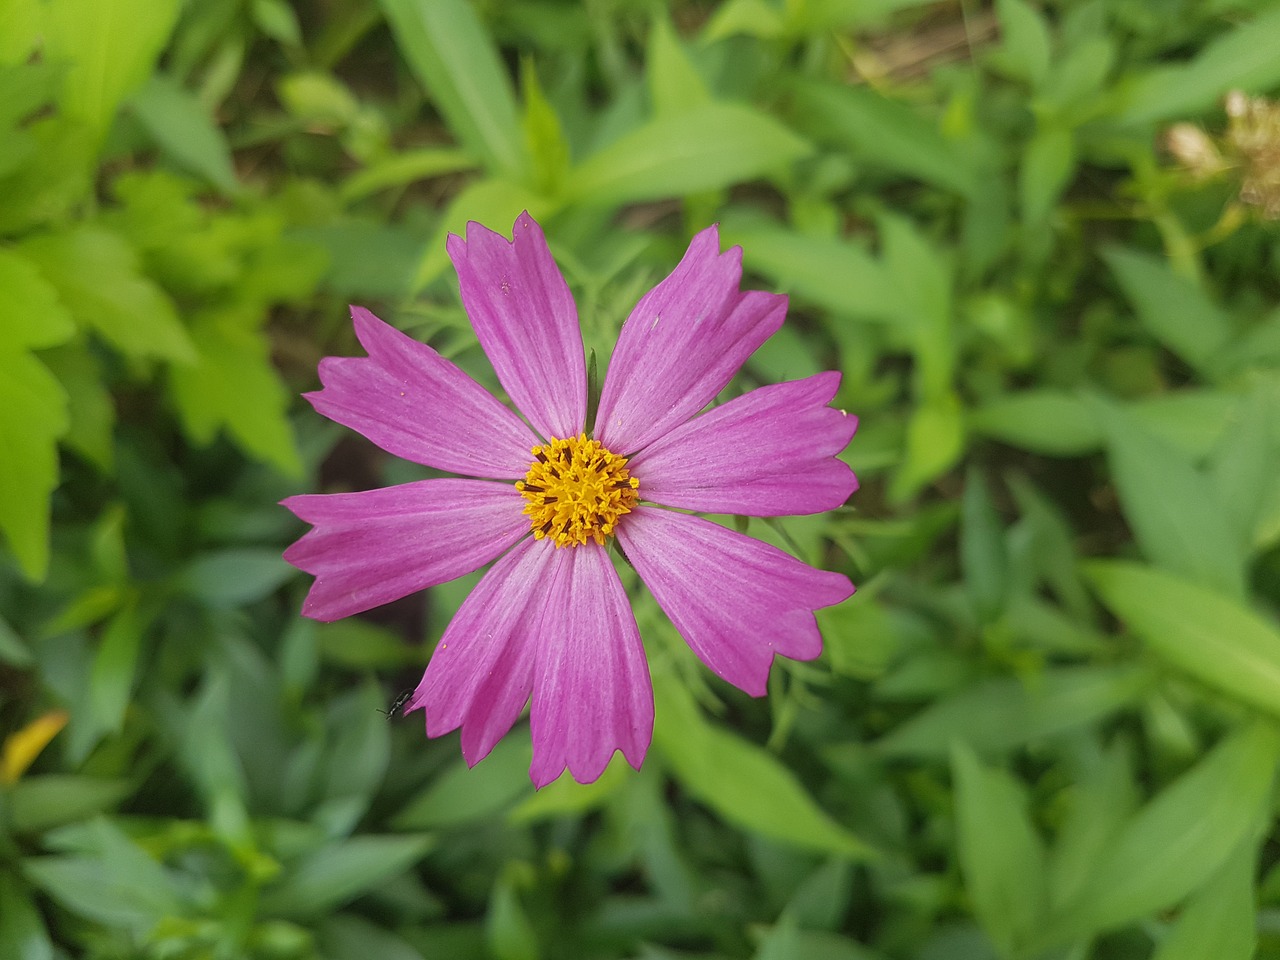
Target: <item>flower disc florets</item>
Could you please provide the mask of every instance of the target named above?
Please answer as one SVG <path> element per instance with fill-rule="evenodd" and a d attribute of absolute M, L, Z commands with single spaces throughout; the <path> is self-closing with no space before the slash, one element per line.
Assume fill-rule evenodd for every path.
<path fill-rule="evenodd" d="M 531 448 L 534 458 L 524 480 L 514 484 L 528 502 L 522 512 L 530 517 L 534 538 L 551 538 L 557 547 L 584 545 L 589 538 L 603 546 L 608 535 L 612 534 L 619 518 L 631 511 L 637 503 L 639 483 L 626 469 L 627 459 L 612 453 L 598 442 L 581 434 L 567 439 L 552 438 L 549 443 Z"/>

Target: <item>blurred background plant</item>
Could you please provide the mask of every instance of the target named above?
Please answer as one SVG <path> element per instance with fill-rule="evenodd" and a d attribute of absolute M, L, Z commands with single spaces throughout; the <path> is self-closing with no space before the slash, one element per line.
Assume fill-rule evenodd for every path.
<path fill-rule="evenodd" d="M 924 3 L 919 0 L 298 0 L 0 0 L 0 958 L 587 958 L 815 960 L 1235 960 L 1280 956 L 1280 891 L 1272 782 L 1280 754 L 1280 344 L 1278 199 L 1280 6 L 1270 0 Z M 496 387 L 458 303 L 443 237 L 473 219 L 504 231 L 523 208 L 540 218 L 578 299 L 587 344 L 604 356 L 634 299 L 675 263 L 691 233 L 717 219 L 759 286 L 792 294 L 791 323 L 748 364 L 744 385 L 843 369 L 839 404 L 863 419 L 847 457 L 864 485 L 843 512 L 750 530 L 853 577 L 860 594 L 822 617 L 828 651 L 815 664 L 778 663 L 769 699 L 755 702 L 707 676 L 648 599 L 636 600 L 659 700 L 654 749 L 640 774 L 617 761 L 596 784 L 531 789 L 524 731 L 468 772 L 454 743 L 378 715 L 417 675 L 473 577 L 350 621 L 321 625 L 297 616 L 307 581 L 278 558 L 300 527 L 275 502 L 296 491 L 359 489 L 426 476 L 323 421 L 298 401 L 323 354 L 357 354 L 345 304 L 364 302 Z"/>

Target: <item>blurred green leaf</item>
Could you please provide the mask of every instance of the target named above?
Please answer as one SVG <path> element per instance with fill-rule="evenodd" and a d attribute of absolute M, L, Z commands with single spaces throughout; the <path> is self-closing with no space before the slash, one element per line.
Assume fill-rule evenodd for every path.
<path fill-rule="evenodd" d="M 152 612 L 131 601 L 115 613 L 105 626 L 93 664 L 89 690 L 89 715 L 94 726 L 103 732 L 119 733 L 123 726 L 125 711 L 130 702 L 133 691 L 143 636 L 153 618 Z"/>
<path fill-rule="evenodd" d="M 1235 600 L 1198 582 L 1155 569 L 1124 561 L 1090 561 L 1085 571 L 1106 605 L 1161 657 L 1211 687 L 1272 714 L 1280 715 L 1280 631 Z"/>
<path fill-rule="evenodd" d="M 1250 553 L 1259 542 L 1271 482 L 1280 472 L 1280 437 L 1274 434 L 1273 425 L 1280 421 L 1280 385 L 1274 380 L 1257 382 L 1234 411 L 1214 451 L 1209 467 L 1209 479 L 1230 520 L 1232 529 L 1242 549 Z"/>
<path fill-rule="evenodd" d="M 529 161 L 524 153 L 516 104 L 508 76 L 497 50 L 468 0 L 433 0 L 429 4 L 412 0 L 378 0 L 399 48 L 427 93 L 462 144 L 480 158 L 490 174 L 523 180 Z"/>
<path fill-rule="evenodd" d="M 530 744 L 526 738 L 510 735 L 501 739 L 488 756 L 471 769 L 460 758 L 392 819 L 392 824 L 398 829 L 413 830 L 457 826 L 489 819 L 533 792 L 528 772 L 531 754 Z"/>
<path fill-rule="evenodd" d="M 239 189 L 229 147 L 224 134 L 200 100 L 174 80 L 162 74 L 156 74 L 131 98 L 133 109 L 150 135 L 162 149 L 182 166 L 200 175 L 227 196 L 234 196 Z"/>
<path fill-rule="evenodd" d="M 485 924 L 486 940 L 490 951 L 495 960 L 537 960 L 542 956 L 536 931 L 520 899 L 518 889 L 521 864 L 509 864 L 498 878 L 491 892 Z"/>
<path fill-rule="evenodd" d="M 703 722 L 687 692 L 672 679 L 655 677 L 656 718 L 654 742 L 681 786 L 733 824 L 768 837 L 805 848 L 862 860 L 875 855 L 873 849 L 819 808 L 797 778 L 775 756 L 719 727 Z"/>
<path fill-rule="evenodd" d="M 407 869 L 423 857 L 434 845 L 432 838 L 424 835 L 383 836 L 366 834 L 326 846 L 289 865 L 280 880 L 262 892 L 262 910 L 268 914 L 290 917 L 316 917 L 366 892 Z"/>
<path fill-rule="evenodd" d="M 1095 415 L 1086 401 L 1071 394 L 1049 389 L 1032 389 L 1004 395 L 966 412 L 966 424 L 972 431 L 1035 453 L 1051 456 L 1078 456 L 1095 451 L 1102 446 L 1103 440 Z"/>
<path fill-rule="evenodd" d="M 136 252 L 121 235 L 96 226 L 82 226 L 25 240 L 17 249 L 33 261 L 57 292 L 75 320 L 92 328 L 129 357 L 153 357 L 179 361 L 193 361 L 196 353 L 190 338 L 181 324 L 171 301 L 158 286 L 141 274 Z"/>
<path fill-rule="evenodd" d="M 179 7 L 177 0 L 113 0 L 109 4 L 91 0 L 60 0 L 47 6 L 44 21 L 44 56 L 54 62 L 69 62 L 61 105 L 67 115 L 83 121 L 100 134 L 105 134 L 121 101 L 146 81 L 175 23 Z"/>
<path fill-rule="evenodd" d="M 1020 782 L 1004 771 L 984 766 L 970 748 L 957 741 L 950 754 L 954 780 L 959 857 L 975 913 L 1003 957 L 1015 956 L 1018 946 L 1028 941 L 1045 914 L 1047 898 L 1043 847 L 1028 817 L 1026 793 Z"/>
<path fill-rule="evenodd" d="M 1047 218 L 1074 174 L 1077 163 L 1074 132 L 1068 128 L 1050 125 L 1037 131 L 1025 147 L 1019 173 L 1019 202 L 1024 221 L 1031 226 L 1042 224 Z"/>
<path fill-rule="evenodd" d="M 953 143 L 945 138 L 936 125 L 907 105 L 868 88 L 807 79 L 794 81 L 791 87 L 798 127 L 817 140 L 851 149 L 855 157 L 965 196 L 974 192 L 976 181 L 974 165 Z"/>
<path fill-rule="evenodd" d="M 944 756 L 954 741 L 961 741 L 982 753 L 997 753 L 1043 738 L 1052 737 L 1081 726 L 1092 724 L 1132 703 L 1152 681 L 1148 673 L 1138 667 L 1084 666 L 1054 668 L 1031 680 L 995 679 L 976 682 L 945 698 L 936 701 L 879 740 L 875 747 L 889 756 Z"/>
<path fill-rule="evenodd" d="M 0 932 L 0 955 L 13 960 L 55 960 L 54 948 L 42 916 L 32 899 L 15 876 L 8 871 L 0 872 Z M 0 33 L 5 22 L 0 18 Z"/>
<path fill-rule="evenodd" d="M 129 796 L 135 785 L 124 779 L 108 779 L 72 774 L 26 775 L 10 789 L 10 825 L 16 833 L 37 834 L 58 826 L 86 819 L 111 808 Z"/>
<path fill-rule="evenodd" d="M 207 552 L 197 556 L 177 575 L 175 586 L 213 606 L 232 607 L 250 603 L 268 596 L 293 575 L 293 571 L 276 550 L 246 547 Z"/>
<path fill-rule="evenodd" d="M 928 484 L 935 480 L 955 464 L 963 453 L 965 438 L 962 410 L 959 398 L 952 392 L 925 399 L 913 409 L 907 424 L 906 445 L 904 461 L 890 484 L 890 498 L 897 503 L 902 503 L 916 495 Z"/>
<path fill-rule="evenodd" d="M 1276 763 L 1280 755 L 1280 738 L 1270 725 L 1257 723 L 1238 729 L 1140 811 L 1102 853 L 1089 881 L 1082 887 L 1077 899 L 1046 925 L 1043 942 L 1059 943 L 1113 928 L 1157 910 L 1169 908 L 1197 889 L 1201 890 L 1268 813 Z"/>
<path fill-rule="evenodd" d="M 1169 934 L 1158 946 L 1152 960 L 1198 960 L 1209 957 L 1219 960 L 1252 960 L 1258 943 L 1254 880 L 1256 857 L 1255 843 L 1247 842 L 1242 844 L 1196 894 L 1189 899 Z"/>
<path fill-rule="evenodd" d="M 340 914 L 325 919 L 321 924 L 319 934 L 325 957 L 331 960 L 409 960 L 429 960 L 425 956 L 400 937 L 377 924 L 354 914 Z"/>
<path fill-rule="evenodd" d="M 1199 50 L 1189 62 L 1175 65 L 1157 65 L 1140 74 L 1127 90 L 1119 120 L 1125 123 L 1140 124 L 1198 113 L 1208 108 L 1228 91 L 1236 88 L 1252 91 L 1272 89 L 1280 80 L 1280 60 L 1274 53 L 1280 46 L 1280 9 L 1272 9 L 1247 22 L 1236 25 Z"/>
<path fill-rule="evenodd" d="M 1042 11 L 1024 0 L 997 0 L 995 6 L 1001 29 L 1002 41 L 997 63 L 1006 71 L 1028 82 L 1033 89 L 1041 84 L 1048 72 L 1051 61 L 1051 44 L 1048 24 Z"/>
<path fill-rule="evenodd" d="M 981 623 L 990 623 L 998 617 L 1006 605 L 1009 589 L 1009 558 L 1005 543 L 1005 533 L 982 475 L 976 467 L 971 467 L 966 475 L 964 491 L 961 502 L 960 555 L 966 590 Z"/>
<path fill-rule="evenodd" d="M 1157 340 L 1202 372 L 1211 373 L 1213 359 L 1231 338 L 1231 319 L 1195 284 L 1174 272 L 1164 259 L 1137 251 L 1113 246 L 1104 250 L 1103 255 L 1144 325 Z"/>
<path fill-rule="evenodd" d="M 1110 404 L 1097 405 L 1107 435 L 1108 459 L 1123 510 L 1145 555 L 1157 565 L 1242 598 L 1245 594 L 1243 550 L 1234 536 L 1230 520 L 1206 476 L 1177 451 L 1142 427 L 1126 410 Z"/>
<path fill-rule="evenodd" d="M 0 349 L 25 347 L 34 348 L 46 348 L 68 341 L 76 330 L 70 315 L 59 299 L 56 291 L 44 278 L 34 263 L 10 248 L 0 248 L 0 288 L 5 292 L 5 309 L 0 328 Z"/>
<path fill-rule="evenodd" d="M 566 185 L 568 199 L 578 203 L 616 205 L 637 201 L 684 196 L 701 191 L 723 188 L 778 172 L 810 152 L 811 146 L 766 114 L 741 104 L 713 102 L 656 118 L 626 134 L 581 162 Z"/>
<path fill-rule="evenodd" d="M 688 109 L 703 107 L 711 102 L 712 98 L 706 84 L 690 59 L 666 16 L 659 15 L 655 18 L 649 34 L 646 60 L 648 89 L 655 116 L 673 115 Z"/>
<path fill-rule="evenodd" d="M 5 453 L 0 469 L 0 528 L 26 577 L 34 581 L 42 580 L 48 568 L 50 496 L 59 481 L 56 441 L 68 428 L 67 402 L 63 390 L 47 369 L 26 351 L 0 348 L 0 447 Z"/>
<path fill-rule="evenodd" d="M 1105 751 L 1095 747 L 1077 750 L 1077 760 L 1071 764 L 1072 786 L 1067 796 L 1069 805 L 1057 835 L 1050 866 L 1050 891 L 1052 906 L 1056 909 L 1079 898 L 1091 881 L 1094 867 L 1105 854 L 1139 803 L 1138 786 L 1134 780 L 1125 739 L 1118 738 Z"/>

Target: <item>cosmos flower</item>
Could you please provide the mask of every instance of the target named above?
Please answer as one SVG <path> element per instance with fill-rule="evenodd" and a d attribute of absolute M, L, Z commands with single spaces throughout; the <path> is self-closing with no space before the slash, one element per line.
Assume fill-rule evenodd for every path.
<path fill-rule="evenodd" d="M 513 242 L 475 223 L 446 244 L 475 333 L 520 418 L 444 357 L 356 306 L 351 313 L 366 358 L 325 358 L 319 367 L 323 389 L 307 396 L 316 410 L 404 459 L 467 478 L 429 479 L 366 492 L 293 496 L 283 503 L 313 528 L 285 552 L 286 560 L 316 577 L 302 609 L 306 616 L 331 622 L 476 570 L 496 559 L 447 627 L 406 710 L 425 709 L 428 737 L 461 728 L 462 755 L 471 766 L 487 755 L 530 703 L 533 782 L 542 787 L 567 770 L 582 783 L 598 778 L 617 749 L 638 769 L 651 739 L 654 702 L 645 654 L 627 595 L 608 552 L 613 539 L 692 650 L 714 673 L 750 694 L 763 696 L 774 655 L 806 661 L 822 650 L 814 610 L 844 601 L 855 589 L 844 575 L 813 568 L 781 550 L 685 511 L 761 516 L 812 514 L 841 506 L 857 485 L 851 469 L 837 458 L 856 430 L 856 418 L 828 406 L 839 385 L 838 372 L 762 387 L 701 413 L 785 318 L 786 297 L 740 289 L 741 249 L 720 253 L 716 226 L 697 234 L 675 271 L 642 298 L 622 327 L 590 426 L 584 351 L 575 304 L 538 226 L 526 212 L 515 221 Z"/>

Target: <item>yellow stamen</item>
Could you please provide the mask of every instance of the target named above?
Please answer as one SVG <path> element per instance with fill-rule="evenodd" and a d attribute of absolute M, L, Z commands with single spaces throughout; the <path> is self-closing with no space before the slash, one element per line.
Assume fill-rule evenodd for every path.
<path fill-rule="evenodd" d="M 602 547 L 620 518 L 631 511 L 637 504 L 639 481 L 626 470 L 627 459 L 612 453 L 596 441 L 580 434 L 573 438 L 552 440 L 531 450 L 534 458 L 524 480 L 514 484 L 528 502 L 523 511 L 530 519 L 535 539 L 551 538 L 557 547 L 578 546 L 592 539 Z"/>

